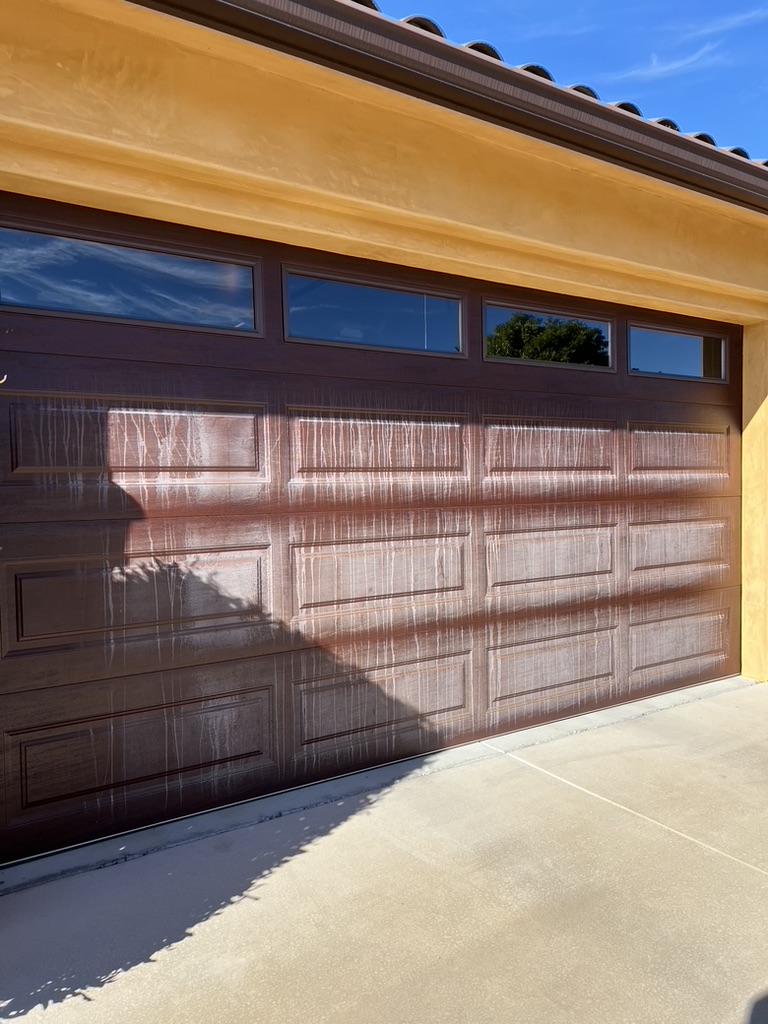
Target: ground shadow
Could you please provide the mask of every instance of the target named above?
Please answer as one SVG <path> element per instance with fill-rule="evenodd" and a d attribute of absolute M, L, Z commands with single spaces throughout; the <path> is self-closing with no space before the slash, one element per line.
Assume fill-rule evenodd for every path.
<path fill-rule="evenodd" d="M 273 616 L 246 583 L 257 575 L 246 554 L 235 567 L 224 542 L 215 542 L 201 558 L 194 541 L 181 545 L 183 554 L 147 555 L 146 537 L 153 539 L 143 508 L 112 480 L 108 411 L 75 409 L 82 429 L 73 432 L 66 403 L 20 424 L 18 441 L 31 465 L 58 464 L 60 472 L 31 480 L 24 499 L 40 502 L 43 544 L 48 530 L 54 550 L 40 572 L 25 581 L 30 596 L 24 627 L 31 637 L 52 637 L 59 649 L 34 638 L 19 671 L 47 673 L 45 686 L 32 687 L 12 706 L 19 719 L 5 726 L 9 736 L 48 732 L 44 742 L 29 746 L 29 761 L 15 787 L 25 793 L 10 807 L 6 860 L 245 800 L 302 783 L 438 748 L 440 744 L 431 722 L 344 656 Z M 241 898 L 255 898 L 254 886 L 377 800 L 376 782 L 357 777 L 318 797 L 317 789 L 291 795 L 291 813 L 265 811 L 253 804 L 253 822 L 85 874 L 60 878 L 21 892 L 6 892 L 0 902 L 0 1017 L 13 1020 L 43 1006 L 87 994 L 187 937 L 194 928 Z M 299 684 L 319 680 L 324 696 L 313 709 L 312 734 L 305 744 L 296 729 Z M 403 777 L 423 763 L 423 756 L 388 772 Z M 129 542 L 134 527 L 145 541 Z M 162 547 L 163 519 L 157 528 Z"/>
<path fill-rule="evenodd" d="M 343 796 L 328 803 L 157 852 L 122 864 L 41 885 L 36 888 L 4 897 L 0 906 L 3 955 L 0 967 L 0 1019 L 20 1018 L 34 1009 L 72 998 L 90 999 L 88 992 L 111 982 L 136 965 L 152 963 L 159 951 L 172 947 L 191 935 L 199 924 L 243 898 L 258 899 L 258 885 L 283 864 L 338 828 L 342 822 L 370 807 L 377 793 Z"/>
<path fill-rule="evenodd" d="M 768 996 L 764 996 L 753 1003 L 749 1017 L 745 1024 L 768 1024 Z"/>
<path fill-rule="evenodd" d="M 182 941 L 197 925 L 242 898 L 256 898 L 256 883 L 265 881 L 280 865 L 301 853 L 377 800 L 376 780 L 356 777 L 338 781 L 320 793 L 316 787 L 271 799 L 272 805 L 252 804 L 252 825 L 242 825 L 99 870 L 57 880 L 1 898 L 0 913 L 3 954 L 0 964 L 0 1018 L 19 1018 L 36 1008 L 76 997 L 88 999 L 88 991 L 106 984 L 134 966 L 151 962 L 155 954 Z M 242 673 L 243 665 L 258 664 L 261 671 L 274 660 L 305 656 L 309 647 L 300 633 L 264 615 L 261 609 L 220 591 L 190 565 L 156 561 L 112 567 L 121 591 L 119 617 L 129 624 L 151 607 L 154 616 L 165 623 L 183 610 L 185 623 L 198 614 L 206 616 L 215 637 L 222 621 L 230 621 L 224 653 Z M 430 726 L 415 710 L 389 696 L 348 663 L 338 664 L 331 652 L 312 645 L 313 668 L 329 680 L 337 676 L 350 684 L 344 689 L 368 692 L 370 699 L 354 708 L 355 724 L 364 746 L 366 733 L 373 746 L 359 749 L 360 759 L 383 760 L 381 743 L 410 721 L 412 743 L 424 750 L 438 746 Z M 212 751 L 223 735 L 232 734 L 231 714 L 238 715 L 236 703 L 208 722 L 202 733 L 197 723 L 176 722 L 176 740 L 181 747 L 208 744 Z M 113 732 L 113 755 L 116 760 L 130 756 L 131 737 Z M 390 769 L 385 784 L 418 768 L 426 759 L 417 758 Z M 153 752 L 145 746 L 138 751 L 151 762 L 156 755 L 168 769 L 168 749 Z M 207 797 L 223 804 L 222 791 L 211 791 Z M 288 806 L 290 811 L 274 810 L 276 800 Z M 242 741 L 246 730 L 241 720 L 237 733 Z M 209 657 L 217 656 L 214 643 L 207 648 Z M 150 773 L 158 768 L 159 762 L 143 767 Z M 210 750 L 203 750 L 202 760 L 210 760 Z M 260 815 L 279 814 L 259 822 Z"/>

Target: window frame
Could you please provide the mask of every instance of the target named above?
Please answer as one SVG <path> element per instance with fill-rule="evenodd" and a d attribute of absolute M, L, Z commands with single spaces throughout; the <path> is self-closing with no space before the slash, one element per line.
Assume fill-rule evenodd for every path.
<path fill-rule="evenodd" d="M 192 245 L 177 244 L 165 245 L 153 239 L 145 241 L 111 232 L 89 232 L 52 224 L 40 225 L 19 219 L 0 216 L 0 228 L 28 233 L 134 250 L 240 267 L 248 270 L 250 274 L 254 327 L 245 330 L 191 322 L 180 323 L 175 321 L 153 320 L 83 311 L 13 304 L 0 301 L 0 311 L 119 325 L 179 331 L 192 331 L 244 339 L 265 338 L 265 318 L 263 257 L 255 256 L 251 259 L 231 256 L 222 250 L 202 251 Z"/>
<path fill-rule="evenodd" d="M 593 310 L 580 313 L 560 307 L 537 306 L 525 301 L 509 305 L 505 301 L 490 297 L 484 293 L 482 300 L 481 326 L 482 336 L 482 358 L 484 362 L 502 365 L 532 366 L 538 368 L 545 368 L 549 367 L 572 371 L 576 370 L 595 371 L 602 373 L 618 373 L 617 347 L 617 324 L 620 317 L 615 313 L 598 313 Z M 548 360 L 539 360 L 515 357 L 487 356 L 486 310 L 490 306 L 507 309 L 512 313 L 529 313 L 535 316 L 551 316 L 569 320 L 588 321 L 605 324 L 609 327 L 608 344 L 609 365 L 603 366 Z"/>
<path fill-rule="evenodd" d="M 661 380 L 681 381 L 700 384 L 726 385 L 730 383 L 730 344 L 733 337 L 724 331 L 707 335 L 703 329 L 681 327 L 672 323 L 662 324 L 657 321 L 643 321 L 629 316 L 626 321 L 626 372 L 628 377 Z M 718 378 L 632 369 L 631 364 L 631 328 L 658 332 L 664 334 L 682 335 L 703 340 L 707 337 L 718 337 L 721 342 L 722 376 Z"/>
<path fill-rule="evenodd" d="M 335 269 L 281 261 L 282 338 L 284 343 L 324 346 L 348 350 L 389 353 L 467 360 L 469 336 L 467 321 L 468 292 L 449 289 L 436 289 L 400 280 L 387 280 L 378 276 L 343 272 Z M 385 291 L 406 293 L 440 299 L 456 300 L 459 306 L 458 320 L 460 352 L 446 352 L 405 347 L 370 345 L 356 341 L 351 342 L 296 337 L 289 333 L 288 278 L 291 274 L 329 282 L 375 288 Z M 410 269 L 392 265 L 393 269 L 402 273 Z"/>

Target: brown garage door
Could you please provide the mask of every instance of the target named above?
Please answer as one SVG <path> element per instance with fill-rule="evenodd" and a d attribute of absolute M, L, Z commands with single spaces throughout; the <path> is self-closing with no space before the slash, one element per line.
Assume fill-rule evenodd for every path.
<path fill-rule="evenodd" d="M 200 330 L 16 309 L 3 310 L 2 400 L 2 621 L 3 857 L 14 858 L 353 769 L 738 671 L 738 338 L 724 326 L 665 320 L 665 329 L 726 338 L 728 382 L 628 373 L 627 325 L 659 322 L 659 315 L 569 303 L 574 315 L 611 322 L 611 369 L 483 360 L 483 301 L 516 308 L 532 295 L 264 246 L 204 239 L 208 254 L 258 268 L 254 330 Z M 463 357 L 365 348 L 357 336 L 329 345 L 284 341 L 283 268 L 298 262 L 339 276 L 363 273 L 416 290 L 458 296 L 464 325 Z M 191 253 L 189 236 L 169 229 L 161 243 Z M 564 301 L 538 295 L 541 309 Z"/>

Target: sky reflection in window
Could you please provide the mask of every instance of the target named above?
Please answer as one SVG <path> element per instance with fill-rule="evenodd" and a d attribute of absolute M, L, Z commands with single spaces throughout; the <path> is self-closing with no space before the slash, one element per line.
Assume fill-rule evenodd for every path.
<path fill-rule="evenodd" d="M 318 278 L 289 273 L 286 277 L 287 305 L 287 333 L 290 338 L 344 343 L 353 345 L 457 354 L 461 351 L 460 300 L 420 293 Z"/>
<path fill-rule="evenodd" d="M 632 372 L 670 376 L 720 380 L 724 379 L 723 355 L 724 339 L 684 334 L 634 326 L 629 329 L 629 365 Z"/>
<path fill-rule="evenodd" d="M 250 267 L 127 247 L 4 228 L 0 228 L 0 304 L 140 320 L 254 331 L 253 276 Z"/>

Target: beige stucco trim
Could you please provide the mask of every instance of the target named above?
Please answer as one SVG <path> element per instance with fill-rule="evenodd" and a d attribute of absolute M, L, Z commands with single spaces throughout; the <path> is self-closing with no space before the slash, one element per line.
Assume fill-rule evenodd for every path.
<path fill-rule="evenodd" d="M 0 187 L 26 194 L 451 273 L 742 323 L 768 321 L 768 252 L 762 243 L 764 218 L 759 215 L 417 100 L 309 63 L 116 0 L 10 0 L 0 10 L 0 34 L 6 59 L 0 83 Z"/>
<path fill-rule="evenodd" d="M 768 323 L 746 327 L 744 334 L 743 432 L 742 439 L 742 673 L 750 678 L 768 682 L 768 488 L 765 483 L 768 466 Z"/>

